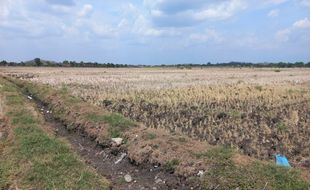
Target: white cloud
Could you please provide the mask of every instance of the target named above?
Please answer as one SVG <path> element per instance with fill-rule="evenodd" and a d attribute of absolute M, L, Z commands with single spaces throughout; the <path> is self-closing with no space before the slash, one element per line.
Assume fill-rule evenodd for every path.
<path fill-rule="evenodd" d="M 282 42 L 287 42 L 289 39 L 289 37 L 292 32 L 292 30 L 290 29 L 284 29 L 279 31 L 278 31 L 275 36 L 277 41 Z"/>
<path fill-rule="evenodd" d="M 51 9 L 54 11 L 64 13 L 70 13 L 72 12 L 72 8 L 71 6 L 67 6 L 55 4 L 53 4 L 52 6 L 51 4 Z"/>
<path fill-rule="evenodd" d="M 39 12 L 34 12 L 28 9 L 29 2 L 27 2 L 20 0 L 0 0 L 0 37 L 12 37 L 16 38 L 23 37 L 33 38 L 38 37 L 46 37 L 52 35 L 58 35 L 61 33 L 59 27 L 61 22 L 54 17 L 48 16 Z M 51 26 L 54 30 L 49 30 Z"/>
<path fill-rule="evenodd" d="M 100 38 L 101 39 L 108 39 L 117 37 L 119 34 L 121 29 L 125 28 L 128 24 L 126 19 L 121 20 L 118 24 L 109 22 L 109 21 L 102 19 L 106 17 L 106 15 L 99 12 L 94 12 L 94 7 L 90 4 L 85 4 L 80 7 L 75 7 L 75 10 L 79 10 L 76 14 L 72 14 L 69 18 L 74 18 L 70 22 L 66 22 L 62 27 L 64 32 L 64 36 L 68 38 L 73 38 L 78 37 L 83 40 L 87 41 Z"/>
<path fill-rule="evenodd" d="M 97 35 L 101 37 L 115 37 L 117 34 L 117 30 L 112 27 L 109 26 L 102 23 L 94 22 L 91 23 L 91 28 L 93 32 Z"/>
<path fill-rule="evenodd" d="M 265 0 L 264 3 L 267 4 L 271 4 L 278 5 L 286 2 L 289 0 Z"/>
<path fill-rule="evenodd" d="M 144 0 L 144 5 L 150 14 L 152 23 L 156 26 L 165 27 L 186 27 L 196 25 L 202 22 L 205 22 L 209 20 L 225 20 L 230 18 L 234 16 L 241 11 L 247 8 L 247 0 L 224 0 L 218 1 L 190 0 L 192 1 L 184 0 Z"/>
<path fill-rule="evenodd" d="M 134 24 L 133 29 L 134 33 L 135 33 L 146 36 L 159 36 L 163 34 L 163 30 L 158 30 L 154 28 L 151 27 L 151 25 L 147 19 L 142 15 L 140 15 L 136 20 Z"/>
<path fill-rule="evenodd" d="M 12 0 L 0 0 L 0 22 L 7 18 L 9 15 L 14 4 L 14 1 Z"/>
<path fill-rule="evenodd" d="M 32 17 L 28 15 L 24 15 L 23 19 L 19 18 L 18 18 L 14 20 L 10 19 L 9 22 L 7 22 L 0 24 L 0 27 L 2 27 L 2 31 L 1 29 L 0 32 L 4 32 L 4 33 L 0 35 L 3 35 L 8 37 L 21 38 L 44 38 L 54 36 L 58 36 L 62 35 L 62 22 L 56 18 L 41 14 L 39 14 Z M 6 32 L 4 31 L 8 31 L 10 32 Z"/>
<path fill-rule="evenodd" d="M 121 8 L 122 13 L 122 19 L 118 22 L 117 26 L 121 33 L 131 33 L 146 37 L 156 37 L 161 36 L 169 33 L 164 29 L 158 29 L 152 26 L 152 23 L 145 13 L 139 9 L 134 5 L 131 3 L 126 3 L 128 4 L 124 4 Z M 154 9 L 153 13 L 156 14 L 155 11 Z"/>
<path fill-rule="evenodd" d="M 73 37 L 73 38 L 77 37 L 88 40 L 102 38 L 112 38 L 116 37 L 119 33 L 118 28 L 120 27 L 115 27 L 106 22 L 103 21 L 99 19 L 96 19 L 100 17 L 77 17 L 77 18 L 73 23 L 65 25 L 62 27 L 64 31 L 64 36 L 67 37 Z"/>
<path fill-rule="evenodd" d="M 279 14 L 279 10 L 278 9 L 274 9 L 270 11 L 269 10 L 268 16 L 271 17 L 277 17 Z"/>
<path fill-rule="evenodd" d="M 71 6 L 75 5 L 75 4 L 74 0 L 45 0 L 47 3 L 56 5 Z"/>
<path fill-rule="evenodd" d="M 240 0 L 233 0 L 229 1 L 225 1 L 221 3 L 213 5 L 212 5 L 206 9 L 196 13 L 193 15 L 195 19 L 199 20 L 210 19 L 226 19 L 231 17 L 237 12 L 246 8 L 246 5 L 244 1 Z"/>
<path fill-rule="evenodd" d="M 277 31 L 275 35 L 276 40 L 282 42 L 287 42 L 289 40 L 290 36 L 294 34 L 294 33 L 301 34 L 302 30 L 300 29 L 306 29 L 310 28 L 310 22 L 308 18 L 306 16 L 306 18 L 299 20 L 295 22 L 289 27 L 288 28 Z M 296 37 L 296 34 L 295 35 Z"/>
<path fill-rule="evenodd" d="M 308 18 L 306 16 L 306 18 L 296 21 L 293 25 L 293 27 L 303 29 L 310 28 L 310 22 Z"/>
<path fill-rule="evenodd" d="M 129 23 L 129 21 L 125 18 L 124 18 L 118 23 L 117 27 L 120 28 L 124 28 L 128 27 Z"/>
<path fill-rule="evenodd" d="M 189 38 L 193 41 L 202 42 L 206 42 L 212 40 L 217 42 L 221 42 L 222 40 L 222 38 L 218 32 L 213 29 L 207 29 L 202 33 L 195 33 L 191 34 Z"/>
<path fill-rule="evenodd" d="M 165 16 L 164 15 L 164 13 L 160 10 L 154 9 L 156 10 L 151 10 L 151 15 L 155 17 Z"/>
<path fill-rule="evenodd" d="M 159 4 L 164 2 L 166 0 L 143 0 L 143 5 L 147 7 L 155 7 Z"/>
<path fill-rule="evenodd" d="M 84 17 L 88 16 L 92 13 L 93 9 L 93 6 L 90 4 L 85 4 L 82 9 L 78 14 L 79 17 Z"/>
<path fill-rule="evenodd" d="M 302 2 L 301 3 L 305 6 L 310 6 L 310 0 L 302 0 Z"/>
<path fill-rule="evenodd" d="M 89 33 L 101 36 L 103 36 L 108 33 L 109 29 L 104 30 L 102 25 L 95 26 L 90 20 L 86 20 L 86 17 L 92 12 L 93 8 L 92 6 L 87 4 L 81 7 L 75 6 L 69 3 L 64 3 L 64 1 L 57 0 L 49 1 L 54 3 L 49 3 L 45 0 L 33 0 L 29 1 L 17 0 L 0 0 L 0 35 L 9 37 L 22 38 L 46 38 L 58 36 L 59 37 L 63 37 L 83 35 L 85 30 L 79 25 L 85 25 L 87 23 Z M 40 6 L 46 6 L 48 11 L 42 11 L 33 8 L 37 3 Z M 58 14 L 60 13 L 67 13 L 65 14 Z M 70 0 L 65 2 L 71 2 Z M 80 7 L 80 13 L 78 10 Z"/>
<path fill-rule="evenodd" d="M 137 7 L 136 7 L 131 3 L 129 3 L 123 6 L 123 11 L 125 11 L 127 13 L 137 13 L 139 11 Z"/>

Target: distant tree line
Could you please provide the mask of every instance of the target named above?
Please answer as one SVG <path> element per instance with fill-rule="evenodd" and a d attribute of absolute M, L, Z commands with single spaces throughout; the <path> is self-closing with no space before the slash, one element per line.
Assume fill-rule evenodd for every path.
<path fill-rule="evenodd" d="M 173 65 L 174 67 L 183 68 L 187 69 L 201 67 L 199 68 L 210 67 L 233 67 L 240 68 L 245 67 L 252 68 L 250 67 L 257 68 L 281 68 L 293 68 L 306 67 L 310 67 L 310 62 L 306 63 L 302 62 L 297 62 L 293 63 L 289 62 L 267 63 L 260 63 L 240 62 L 236 62 L 220 63 L 212 64 L 209 62 L 205 64 L 190 64 L 192 63 L 186 64 L 181 64 Z M 162 65 L 159 67 L 172 67 L 169 65 Z"/>
<path fill-rule="evenodd" d="M 297 62 L 293 63 L 289 62 L 267 63 L 262 63 L 240 62 L 235 62 L 221 63 L 211 64 L 210 62 L 203 64 L 196 64 L 190 63 L 170 65 L 134 65 L 120 64 L 108 63 L 88 62 L 84 62 L 68 61 L 66 60 L 62 62 L 58 62 L 42 60 L 39 58 L 35 58 L 34 60 L 25 62 L 8 62 L 4 60 L 0 62 L 0 66 L 25 66 L 48 67 L 90 67 L 107 68 L 111 68 L 144 67 L 165 67 L 185 69 L 197 68 L 216 67 L 234 67 L 239 68 L 246 67 L 261 68 L 265 67 L 274 68 L 293 68 L 310 67 L 310 62 L 306 63 L 302 62 Z"/>
<path fill-rule="evenodd" d="M 124 64 L 105 63 L 89 62 L 85 62 L 81 61 L 81 62 L 72 61 L 68 61 L 66 60 L 62 62 L 58 62 L 42 60 L 39 58 L 35 58 L 34 60 L 25 62 L 8 62 L 4 60 L 0 62 L 0 66 L 26 66 L 45 67 L 93 67 L 112 68 L 117 68 L 128 67 L 128 65 Z"/>

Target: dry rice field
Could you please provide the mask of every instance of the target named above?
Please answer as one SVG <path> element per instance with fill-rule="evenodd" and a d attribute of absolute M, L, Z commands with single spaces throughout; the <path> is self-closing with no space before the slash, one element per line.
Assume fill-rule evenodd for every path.
<path fill-rule="evenodd" d="M 244 154 L 262 159 L 272 159 L 275 153 L 281 153 L 287 155 L 293 166 L 310 168 L 310 69 L 280 69 L 264 68 L 260 69 L 244 68 L 233 68 L 183 69 L 156 68 L 116 69 L 81 68 L 42 68 L 2 67 L 0 73 L 36 82 L 47 84 L 57 88 L 63 88 L 86 101 L 112 111 L 120 113 L 149 127 L 158 128 L 163 128 L 172 133 L 182 133 L 194 138 L 209 142 L 211 144 L 221 144 L 237 148 Z"/>

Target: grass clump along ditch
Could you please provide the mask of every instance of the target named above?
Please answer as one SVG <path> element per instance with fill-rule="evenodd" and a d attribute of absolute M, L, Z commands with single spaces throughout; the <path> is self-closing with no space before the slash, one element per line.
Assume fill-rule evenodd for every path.
<path fill-rule="evenodd" d="M 121 115 L 122 114 L 115 113 L 111 113 L 106 115 L 102 115 L 94 114 L 91 113 L 86 115 L 86 119 L 90 121 L 92 121 L 96 123 L 104 122 L 108 124 L 109 126 L 109 130 L 108 128 L 109 135 L 111 138 L 122 137 L 122 133 L 124 133 L 130 127 L 135 125 L 135 123 Z"/>
<path fill-rule="evenodd" d="M 234 189 L 238 188 L 241 189 L 272 189 L 306 189 L 310 186 L 307 182 L 299 178 L 299 171 L 281 167 L 280 167 L 270 163 L 264 163 L 256 161 L 252 161 L 247 163 L 239 163 L 237 164 L 233 157 L 237 155 L 233 150 L 227 147 L 217 147 L 219 148 L 214 148 L 204 153 L 195 155 L 206 160 L 210 165 L 210 169 L 206 172 L 203 180 L 205 181 L 204 185 L 204 189 Z"/>

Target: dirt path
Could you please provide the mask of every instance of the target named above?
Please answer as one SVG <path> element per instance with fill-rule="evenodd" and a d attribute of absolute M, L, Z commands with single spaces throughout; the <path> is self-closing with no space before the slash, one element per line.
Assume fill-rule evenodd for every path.
<path fill-rule="evenodd" d="M 73 150 L 77 152 L 87 163 L 96 169 L 98 173 L 106 177 L 111 183 L 111 189 L 120 190 L 160 190 L 169 190 L 176 189 L 180 190 L 184 189 L 201 189 L 198 187 L 192 187 L 184 181 L 187 181 L 182 177 L 177 176 L 166 171 L 159 166 L 155 166 L 148 164 L 137 166 L 129 160 L 125 151 L 117 147 L 100 147 L 92 140 L 85 135 L 78 132 L 68 131 L 64 125 L 60 122 L 55 120 L 53 116 L 47 108 L 40 101 L 35 101 L 36 104 L 41 113 L 44 117 L 46 126 L 55 133 L 56 136 L 67 139 L 72 146 Z M 131 182 L 125 182 L 125 175 L 129 175 L 132 179 Z"/>

